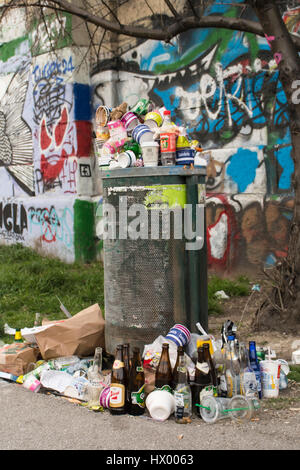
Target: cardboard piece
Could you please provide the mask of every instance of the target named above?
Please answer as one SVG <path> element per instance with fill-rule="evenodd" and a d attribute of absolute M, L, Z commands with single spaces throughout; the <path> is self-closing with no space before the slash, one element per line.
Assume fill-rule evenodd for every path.
<path fill-rule="evenodd" d="M 0 348 L 0 371 L 8 373 L 17 376 L 23 375 L 27 373 L 27 369 L 29 364 L 33 362 L 36 362 L 39 355 L 39 349 L 36 347 L 34 347 L 28 343 L 13 343 L 11 344 L 7 344 Z"/>
<path fill-rule="evenodd" d="M 35 334 L 35 337 L 43 359 L 47 360 L 55 358 L 75 355 L 80 357 L 93 356 L 96 347 L 100 346 L 105 350 L 105 322 L 100 308 L 98 304 L 94 304 L 78 313 L 71 318 L 67 319 L 62 322 L 56 323 L 46 329 Z"/>

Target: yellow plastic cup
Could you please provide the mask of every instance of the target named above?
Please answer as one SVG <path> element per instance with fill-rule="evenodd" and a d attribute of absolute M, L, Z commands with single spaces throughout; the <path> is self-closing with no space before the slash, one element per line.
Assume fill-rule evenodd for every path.
<path fill-rule="evenodd" d="M 202 346 L 204 345 L 202 344 L 208 343 L 209 345 L 209 349 L 211 357 L 214 353 L 213 347 L 212 345 L 212 341 L 210 337 L 208 336 L 202 336 L 200 340 L 199 338 L 197 341 L 197 349 Z"/>

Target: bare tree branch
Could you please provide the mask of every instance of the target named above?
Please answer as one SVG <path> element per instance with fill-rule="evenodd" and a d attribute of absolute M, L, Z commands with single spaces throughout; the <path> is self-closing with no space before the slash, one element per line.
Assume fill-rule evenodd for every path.
<path fill-rule="evenodd" d="M 165 3 L 168 7 L 171 12 L 174 16 L 176 18 L 180 17 L 179 16 L 178 12 L 176 10 L 172 4 L 169 0 L 164 0 Z"/>
<path fill-rule="evenodd" d="M 16 8 L 27 5 L 33 7 L 43 6 L 49 9 L 55 9 L 70 13 L 79 17 L 88 22 L 111 32 L 137 38 L 159 40 L 168 42 L 179 34 L 192 29 L 203 28 L 220 28 L 243 32 L 251 33 L 263 37 L 265 37 L 262 27 L 258 22 L 246 19 L 228 17 L 217 15 L 202 16 L 199 18 L 194 16 L 190 17 L 182 17 L 174 18 L 174 22 L 170 25 L 161 29 L 149 29 L 131 24 L 123 24 L 119 22 L 105 19 L 104 16 L 96 15 L 65 0 L 54 0 L 46 1 L 40 0 L 37 2 L 10 2 L 10 8 Z M 295 35 L 291 34 L 292 39 L 297 49 L 300 50 L 300 37 Z M 8 6 L 0 7 L 0 11 Z"/>

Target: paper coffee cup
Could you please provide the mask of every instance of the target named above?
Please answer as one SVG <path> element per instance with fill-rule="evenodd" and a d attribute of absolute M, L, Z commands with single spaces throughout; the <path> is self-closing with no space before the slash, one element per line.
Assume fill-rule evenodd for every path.
<path fill-rule="evenodd" d="M 279 394 L 279 390 L 280 374 L 281 365 L 279 361 L 265 360 L 260 361 L 260 366 L 262 386 L 262 393 L 264 398 L 277 398 Z"/>

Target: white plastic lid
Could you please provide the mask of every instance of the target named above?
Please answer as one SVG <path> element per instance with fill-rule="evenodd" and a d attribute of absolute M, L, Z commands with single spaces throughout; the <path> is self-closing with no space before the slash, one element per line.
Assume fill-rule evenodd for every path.
<path fill-rule="evenodd" d="M 157 147 L 160 145 L 156 142 L 154 141 L 151 141 L 147 142 L 143 142 L 139 145 L 142 147 Z"/>

